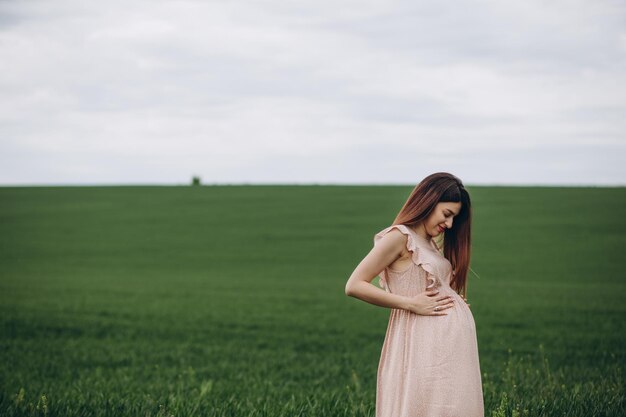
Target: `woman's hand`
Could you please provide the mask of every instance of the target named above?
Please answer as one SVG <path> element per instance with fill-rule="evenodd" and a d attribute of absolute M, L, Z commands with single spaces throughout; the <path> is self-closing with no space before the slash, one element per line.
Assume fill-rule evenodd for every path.
<path fill-rule="evenodd" d="M 436 316 L 441 315 L 446 315 L 448 314 L 442 311 L 454 306 L 454 301 L 451 296 L 438 296 L 440 290 L 436 289 L 425 291 L 413 297 L 408 297 L 407 310 L 420 315 L 432 315 Z"/>

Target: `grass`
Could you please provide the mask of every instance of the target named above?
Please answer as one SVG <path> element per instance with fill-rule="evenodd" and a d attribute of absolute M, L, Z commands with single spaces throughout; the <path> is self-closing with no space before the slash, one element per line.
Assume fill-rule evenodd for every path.
<path fill-rule="evenodd" d="M 410 192 L 411 187 L 309 186 L 215 186 L 207 187 L 66 187 L 0 188 L 0 386 L 0 414 L 10 416 L 42 415 L 55 416 L 374 416 L 376 368 L 390 311 L 346 297 L 342 290 L 351 271 L 372 246 L 373 235 L 389 225 Z M 580 188 L 468 187 L 474 206 L 472 269 L 468 293 L 477 328 L 486 416 L 626 416 L 624 373 L 626 316 L 623 248 L 626 240 L 624 188 Z"/>

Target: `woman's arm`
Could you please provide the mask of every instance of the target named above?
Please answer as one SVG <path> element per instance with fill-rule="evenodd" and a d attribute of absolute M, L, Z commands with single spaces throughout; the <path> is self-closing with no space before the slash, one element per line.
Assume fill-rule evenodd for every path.
<path fill-rule="evenodd" d="M 372 284 L 371 281 L 389 265 L 395 261 L 402 253 L 407 243 L 407 236 L 396 229 L 392 229 L 381 238 L 367 255 L 358 265 L 353 272 L 346 283 L 345 290 L 346 295 L 359 299 L 374 305 L 385 307 L 401 309 L 408 309 L 409 305 L 409 298 L 401 295 L 389 293 L 382 289 Z"/>

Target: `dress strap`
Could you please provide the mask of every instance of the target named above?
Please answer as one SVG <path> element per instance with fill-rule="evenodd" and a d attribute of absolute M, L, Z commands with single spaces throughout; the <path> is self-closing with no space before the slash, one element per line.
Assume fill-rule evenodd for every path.
<path fill-rule="evenodd" d="M 388 227 L 377 233 L 374 237 L 374 245 L 386 234 L 393 229 L 397 229 L 407 237 L 406 247 L 412 254 L 411 258 L 414 264 L 422 267 L 427 273 L 427 279 L 432 282 L 426 286 L 426 289 L 434 288 L 437 280 L 435 276 L 436 272 L 431 261 L 427 258 L 434 255 L 432 254 L 428 254 L 426 250 L 416 243 L 418 239 L 426 240 L 418 235 L 406 225 L 400 224 L 396 224 Z M 388 290 L 387 283 L 381 275 L 381 281 L 384 289 Z"/>

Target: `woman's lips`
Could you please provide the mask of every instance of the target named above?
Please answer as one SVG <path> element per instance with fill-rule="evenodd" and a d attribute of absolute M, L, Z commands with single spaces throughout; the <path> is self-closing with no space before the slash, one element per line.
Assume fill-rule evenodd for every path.
<path fill-rule="evenodd" d="M 444 231 L 443 227 L 442 229 L 441 226 L 438 226 L 438 229 L 440 233 Z"/>

